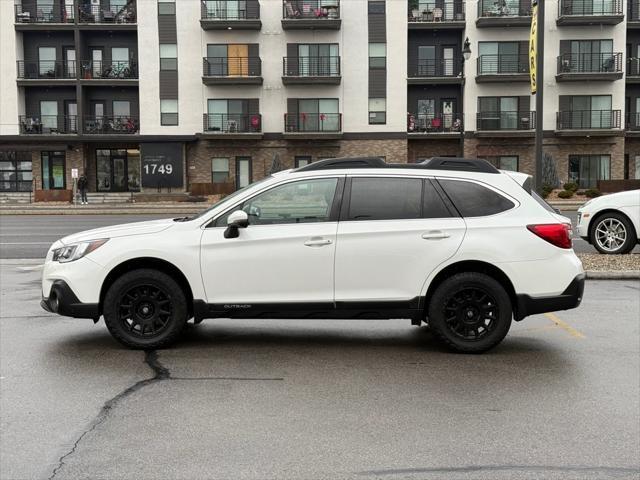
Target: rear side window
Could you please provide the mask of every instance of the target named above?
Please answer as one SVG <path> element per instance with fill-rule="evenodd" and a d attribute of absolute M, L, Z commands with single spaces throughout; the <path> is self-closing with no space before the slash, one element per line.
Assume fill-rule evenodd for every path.
<path fill-rule="evenodd" d="M 376 220 L 409 219 L 421 218 L 422 202 L 422 179 L 398 178 L 352 178 L 350 201 L 347 217 L 348 220 Z"/>
<path fill-rule="evenodd" d="M 464 181 L 439 179 L 438 181 L 457 209 L 463 217 L 476 217 L 493 215 L 510 209 L 514 207 L 514 203 L 496 192 L 478 184 Z"/>
<path fill-rule="evenodd" d="M 452 216 L 451 213 L 445 204 L 440 195 L 430 180 L 426 180 L 425 185 L 423 199 L 423 218 L 447 218 Z"/>

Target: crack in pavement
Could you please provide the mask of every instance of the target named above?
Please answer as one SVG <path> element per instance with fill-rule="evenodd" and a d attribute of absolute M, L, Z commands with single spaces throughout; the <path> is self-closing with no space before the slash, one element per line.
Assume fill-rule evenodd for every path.
<path fill-rule="evenodd" d="M 620 475 L 640 472 L 640 467 L 618 467 L 596 466 L 564 466 L 542 465 L 471 465 L 473 466 L 452 467 L 414 468 L 374 470 L 359 472 L 360 475 L 371 475 L 375 476 L 394 475 L 403 475 L 433 473 L 468 473 L 498 471 L 536 471 L 543 472 L 556 471 L 570 473 L 582 472 L 587 473 L 599 473 L 599 472 L 616 475 Z"/>
<path fill-rule="evenodd" d="M 65 459 L 74 454 L 84 437 L 90 433 L 107 420 L 110 414 L 122 400 L 141 389 L 153 383 L 169 380 L 184 381 L 232 380 L 235 381 L 283 381 L 284 377 L 176 377 L 172 377 L 169 369 L 162 365 L 158 358 L 158 354 L 156 350 L 147 350 L 145 353 L 144 361 L 154 373 L 153 377 L 139 381 L 124 390 L 106 402 L 105 403 L 96 417 L 80 435 L 73 444 L 72 448 L 58 459 L 57 465 L 47 480 L 52 480 L 60 471 L 65 464 Z"/>

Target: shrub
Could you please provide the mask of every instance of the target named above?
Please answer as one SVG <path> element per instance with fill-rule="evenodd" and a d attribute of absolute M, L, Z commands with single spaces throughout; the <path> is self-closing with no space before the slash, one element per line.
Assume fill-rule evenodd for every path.
<path fill-rule="evenodd" d="M 579 187 L 577 183 L 572 182 L 568 182 L 564 184 L 563 187 L 566 191 L 570 191 L 575 193 L 578 189 Z"/>
<path fill-rule="evenodd" d="M 602 195 L 600 191 L 597 189 L 589 189 L 584 192 L 585 196 L 589 198 L 593 198 L 598 197 Z"/>
<path fill-rule="evenodd" d="M 553 190 L 554 189 L 552 185 L 547 184 L 543 184 L 541 188 L 541 195 L 543 198 L 547 198 Z"/>
<path fill-rule="evenodd" d="M 564 199 L 568 199 L 574 196 L 574 192 L 570 190 L 563 190 L 558 193 L 558 197 Z"/>

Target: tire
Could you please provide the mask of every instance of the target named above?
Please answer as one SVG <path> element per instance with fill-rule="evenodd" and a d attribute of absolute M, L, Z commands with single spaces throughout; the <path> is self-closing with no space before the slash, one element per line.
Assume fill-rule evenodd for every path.
<path fill-rule="evenodd" d="M 508 293 L 500 283 L 490 276 L 475 272 L 457 273 L 441 283 L 432 296 L 428 308 L 428 322 L 434 335 L 449 348 L 457 352 L 466 353 L 481 353 L 493 348 L 502 341 L 508 332 L 512 321 L 512 304 Z"/>
<path fill-rule="evenodd" d="M 600 254 L 625 254 L 630 252 L 634 248 L 637 241 L 635 231 L 632 224 L 627 217 L 619 213 L 613 212 L 609 212 L 601 215 L 595 218 L 590 234 L 590 242 Z"/>
<path fill-rule="evenodd" d="M 187 321 L 188 313 L 186 297 L 180 286 L 168 275 L 160 271 L 149 269 L 140 269 L 128 272 L 115 280 L 105 295 L 103 311 L 106 326 L 113 337 L 123 345 L 136 349 L 153 349 L 166 347 L 175 342 L 183 330 Z"/>

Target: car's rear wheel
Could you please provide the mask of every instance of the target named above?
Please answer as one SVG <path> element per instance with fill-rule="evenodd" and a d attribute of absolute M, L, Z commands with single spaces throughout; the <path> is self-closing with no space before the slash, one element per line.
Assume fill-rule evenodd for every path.
<path fill-rule="evenodd" d="M 503 340 L 510 328 L 512 317 L 512 305 L 509 295 L 501 284 L 490 276 L 475 272 L 458 273 L 443 281 L 432 295 L 428 309 L 428 322 L 435 336 L 456 352 L 477 353 L 491 349 Z"/>
<path fill-rule="evenodd" d="M 160 271 L 148 269 L 130 271 L 118 278 L 110 287 L 105 295 L 103 313 L 107 327 L 114 338 L 126 346 L 141 349 L 153 349 L 168 346 L 176 340 L 184 328 L 187 320 L 188 312 L 185 294 L 177 283 L 168 275 Z"/>
<path fill-rule="evenodd" d="M 636 237 L 635 232 L 631 223 L 624 215 L 614 212 L 610 212 L 598 216 L 594 221 L 593 227 L 591 230 L 590 242 L 600 253 L 607 254 L 625 254 L 630 252 L 634 248 L 636 241 Z"/>

